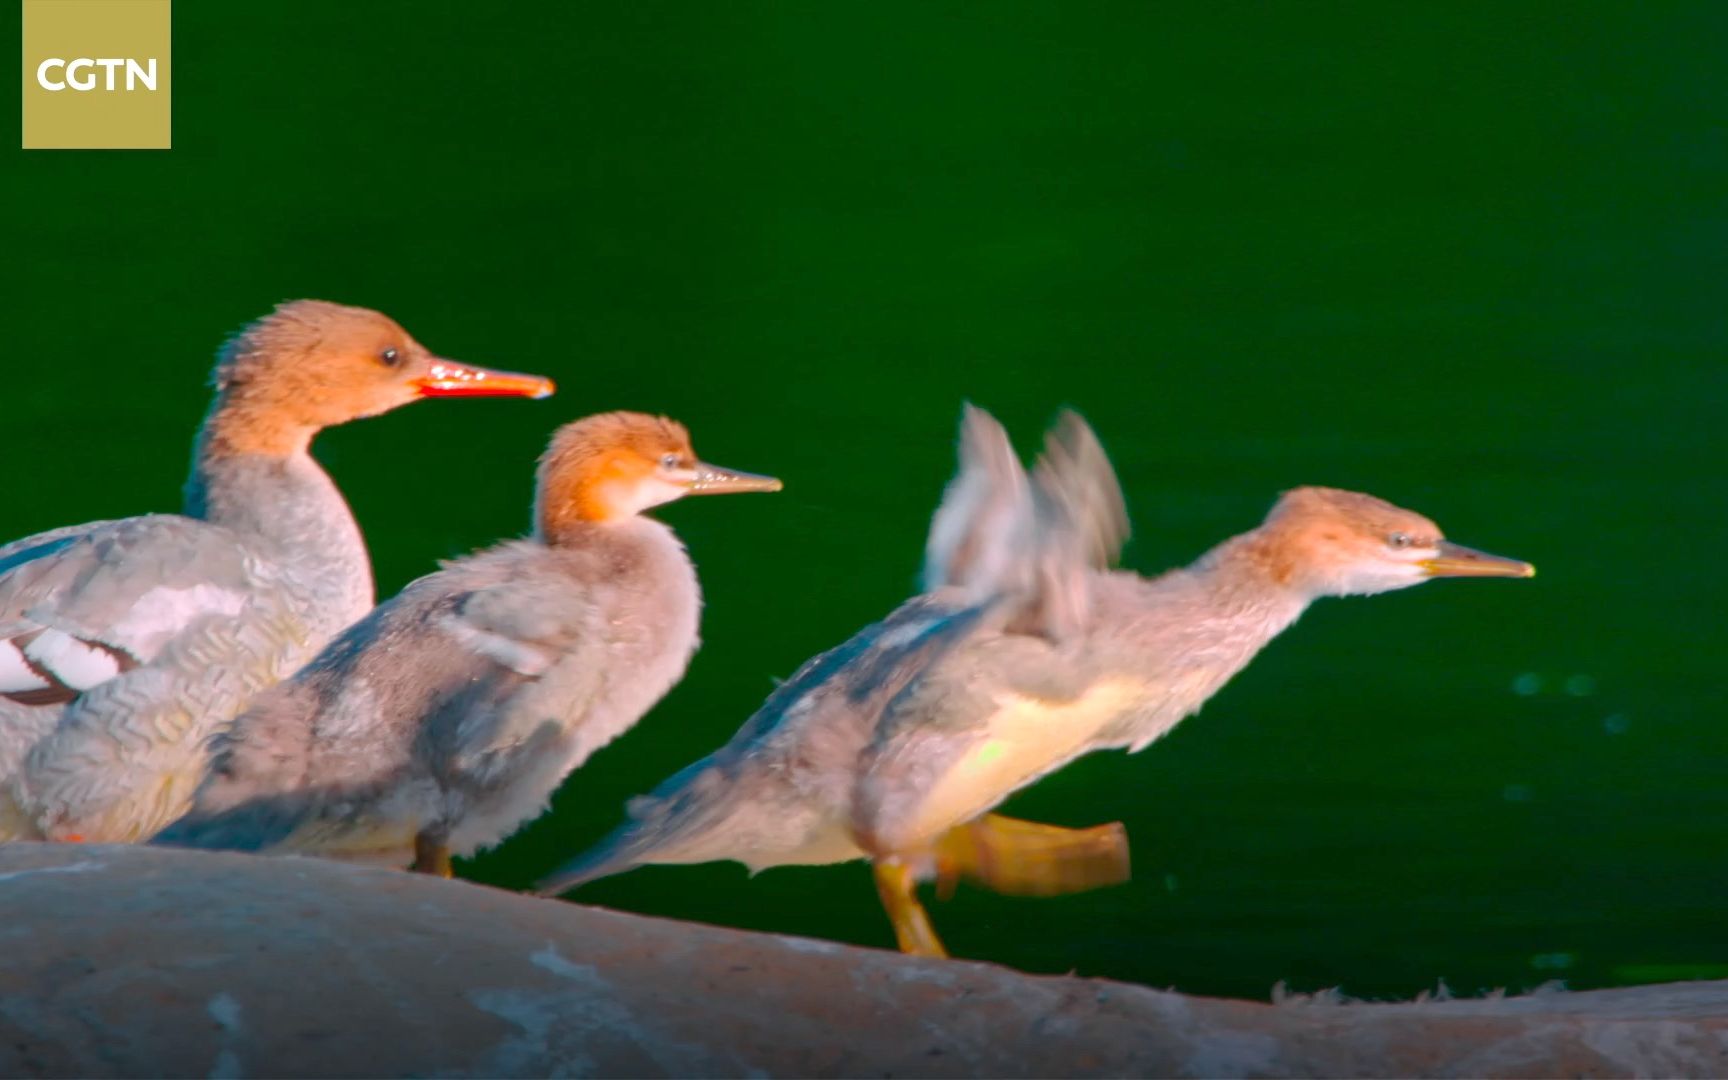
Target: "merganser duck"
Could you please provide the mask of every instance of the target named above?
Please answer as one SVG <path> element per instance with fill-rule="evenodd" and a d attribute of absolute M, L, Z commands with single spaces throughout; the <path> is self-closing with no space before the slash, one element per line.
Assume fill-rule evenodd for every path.
<path fill-rule="evenodd" d="M 1026 498 L 977 463 L 1012 457 L 998 425 L 970 412 L 964 426 L 962 469 L 931 529 L 930 558 L 940 567 L 944 558 L 990 566 L 983 591 L 945 586 L 915 598 L 841 646 L 810 661 L 716 754 L 691 766 L 630 806 L 631 821 L 539 885 L 552 894 L 641 865 L 737 860 L 751 869 L 869 858 L 901 949 L 919 955 L 946 955 L 913 889 L 971 848 L 1024 867 L 1035 885 L 1081 867 L 1076 888 L 1117 858 L 1105 835 L 1089 854 L 1084 832 L 1061 836 L 1040 825 L 1027 832 L 989 812 L 1009 795 L 1084 753 L 1108 748 L 1143 749 L 1196 710 L 1317 597 L 1378 593 L 1451 576 L 1533 576 L 1532 566 L 1451 544 L 1430 520 L 1365 494 L 1308 486 L 1284 494 L 1260 527 L 1224 542 L 1189 566 L 1152 578 L 1101 568 L 1121 543 L 1119 486 L 1085 423 L 1070 415 L 1056 429 Z M 982 537 L 966 521 L 994 521 Z"/>
<path fill-rule="evenodd" d="M 220 351 L 214 372 L 215 398 L 197 437 L 183 514 L 147 516 L 61 528 L 0 546 L 0 840 L 39 839 L 129 842 L 146 838 L 183 812 L 201 770 L 201 743 L 260 690 L 290 673 L 373 604 L 373 578 L 359 528 L 336 486 L 308 452 L 319 430 L 430 397 L 546 396 L 554 390 L 550 379 L 476 367 L 434 356 L 397 324 L 377 311 L 300 299 L 243 328 Z"/>
<path fill-rule="evenodd" d="M 699 589 L 693 566 L 673 531 L 641 512 L 687 495 L 780 490 L 780 481 L 697 461 L 684 428 L 669 419 L 616 411 L 576 421 L 557 431 L 539 465 L 533 538 L 501 543 L 418 579 L 345 632 L 295 676 L 260 697 L 213 745 L 213 763 L 187 815 L 155 839 L 169 845 L 321 855 L 450 875 L 450 859 L 496 843 L 542 811 L 559 783 L 599 748 L 631 727 L 680 679 L 698 643 Z"/>

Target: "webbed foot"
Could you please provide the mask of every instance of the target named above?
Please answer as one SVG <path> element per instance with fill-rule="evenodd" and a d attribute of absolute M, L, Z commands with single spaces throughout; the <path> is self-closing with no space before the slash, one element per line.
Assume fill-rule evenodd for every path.
<path fill-rule="evenodd" d="M 935 847 L 939 890 L 949 896 L 957 879 L 964 878 L 1006 895 L 1051 896 L 1080 892 L 1124 882 L 1130 878 L 1129 847 L 1124 826 L 1118 822 L 1081 829 L 1072 829 L 1011 818 L 996 814 L 987 814 L 947 832 Z"/>

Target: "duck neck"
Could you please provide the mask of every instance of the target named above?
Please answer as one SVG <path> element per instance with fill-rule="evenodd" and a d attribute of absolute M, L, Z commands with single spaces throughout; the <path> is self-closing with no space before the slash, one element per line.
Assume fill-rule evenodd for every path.
<path fill-rule="evenodd" d="M 1132 586 L 1101 590 L 1105 603 L 1122 605 L 1117 611 L 1104 611 L 1103 624 L 1111 628 L 1101 653 L 1121 657 L 1154 691 L 1142 705 L 1124 713 L 1104 737 L 1104 743 L 1138 749 L 1153 741 L 1198 708 L 1240 671 L 1267 645 L 1301 616 L 1312 596 L 1281 581 L 1268 569 L 1263 537 L 1249 532 L 1220 544 L 1186 567 L 1147 580 L 1120 570 L 1120 580 L 1133 582 Z"/>
<path fill-rule="evenodd" d="M 310 626 L 336 632 L 369 610 L 375 599 L 370 565 L 358 524 L 334 483 L 308 451 L 313 432 L 280 428 L 257 431 L 236 423 L 220 398 L 195 443 L 192 470 L 185 489 L 184 515 L 230 529 L 271 562 Z"/>
<path fill-rule="evenodd" d="M 670 529 L 649 517 L 634 515 L 597 519 L 574 515 L 554 516 L 537 515 L 533 538 L 551 548 L 579 548 L 619 542 L 629 543 L 642 536 L 658 537 L 663 533 L 670 535 Z"/>
<path fill-rule="evenodd" d="M 1296 620 L 1315 597 L 1299 584 L 1285 560 L 1280 559 L 1276 541 L 1263 527 L 1234 537 L 1214 547 L 1189 567 L 1189 571 L 1213 597 L 1218 609 L 1245 628 L 1245 637 L 1256 639 L 1253 647 L 1257 649 Z"/>
<path fill-rule="evenodd" d="M 550 547 L 575 547 L 587 543 L 606 529 L 606 522 L 585 516 L 569 505 L 547 499 L 543 486 L 536 493 L 532 522 L 534 539 Z"/>

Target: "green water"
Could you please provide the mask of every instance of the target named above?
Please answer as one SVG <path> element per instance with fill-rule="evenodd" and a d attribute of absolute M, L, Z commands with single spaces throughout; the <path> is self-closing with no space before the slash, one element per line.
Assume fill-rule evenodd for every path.
<path fill-rule="evenodd" d="M 1115 455 L 1136 527 L 1127 564 L 1156 572 L 1254 524 L 1281 488 L 1315 482 L 1366 490 L 1432 515 L 1458 540 L 1537 563 L 1536 581 L 1467 581 L 1318 606 L 1196 717 L 1146 753 L 1089 758 L 1012 800 L 1011 812 L 1067 824 L 1124 819 L 1136 846 L 1133 885 L 1047 902 L 965 892 L 933 913 L 958 955 L 1262 998 L 1276 981 L 1378 997 L 1565 981 L 1582 988 L 1728 972 L 1728 729 L 1721 722 L 1728 237 L 1728 7 L 1713 5 L 616 4 L 527 6 L 387 1 L 176 5 L 173 152 L 7 154 L 4 534 L 174 506 L 211 351 L 226 332 L 280 299 L 308 295 L 380 307 L 450 356 L 555 375 L 563 389 L 551 402 L 435 402 L 327 434 L 317 446 L 363 522 L 386 595 L 434 563 L 525 527 L 532 459 L 557 422 L 624 406 L 679 416 L 709 459 L 786 478 L 782 496 L 683 503 L 664 512 L 698 560 L 708 598 L 703 646 L 686 680 L 632 732 L 571 777 L 549 815 L 462 873 L 522 886 L 614 825 L 624 799 L 722 742 L 797 663 L 885 612 L 909 592 L 963 398 L 995 409 L 1029 449 L 1057 405 L 1084 411 Z M 631 910 L 885 946 L 891 940 L 863 865 L 746 875 L 731 866 L 645 870 L 592 887 L 581 899 Z"/>

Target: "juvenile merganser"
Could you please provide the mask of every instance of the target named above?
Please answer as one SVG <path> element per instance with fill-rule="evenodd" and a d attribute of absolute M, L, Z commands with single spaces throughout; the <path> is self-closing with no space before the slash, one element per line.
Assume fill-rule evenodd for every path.
<path fill-rule="evenodd" d="M 755 869 L 869 858 L 901 949 L 923 955 L 946 955 L 913 888 L 972 840 L 998 857 L 1051 866 L 1089 865 L 1083 845 L 1059 840 L 1052 849 L 1044 826 L 1026 837 L 988 812 L 1009 795 L 1085 752 L 1110 748 L 1143 749 L 1193 712 L 1318 597 L 1377 593 L 1447 576 L 1533 576 L 1531 565 L 1452 545 L 1429 519 L 1367 495 L 1311 486 L 1285 493 L 1259 528 L 1226 541 L 1189 566 L 1153 578 L 1097 568 L 1120 544 L 1119 489 L 1107 460 L 1082 421 L 1070 416 L 1057 429 L 1025 500 L 969 462 L 1012 456 L 997 425 L 969 415 L 962 446 L 998 444 L 992 452 L 968 454 L 932 529 L 931 558 L 988 563 L 992 595 L 947 586 L 918 597 L 839 647 L 810 661 L 717 753 L 678 774 L 630 807 L 631 821 L 539 886 L 551 894 L 641 865 L 735 860 Z M 968 517 L 995 519 L 994 540 L 967 532 Z"/>
<path fill-rule="evenodd" d="M 300 299 L 243 328 L 220 351 L 214 372 L 215 398 L 197 437 L 183 515 L 153 515 L 57 529 L 0 547 L 0 840 L 45 839 L 128 842 L 146 838 L 183 811 L 202 766 L 201 743 L 261 689 L 293 671 L 374 602 L 370 565 L 358 526 L 337 488 L 308 451 L 322 428 L 385 412 L 424 397 L 549 395 L 550 379 L 470 366 L 434 356 L 387 316 L 366 309 Z"/>
<path fill-rule="evenodd" d="M 616 411 L 573 422 L 557 432 L 539 465 L 533 538 L 502 543 L 417 580 L 349 629 L 295 676 L 263 695 L 215 741 L 213 762 L 188 814 L 155 841 L 182 846 L 316 854 L 450 875 L 450 859 L 498 842 L 541 811 L 560 782 L 599 748 L 635 724 L 681 677 L 698 643 L 699 590 L 693 566 L 673 531 L 640 512 L 687 495 L 780 490 L 780 480 L 711 466 L 695 459 L 685 428 L 669 419 Z"/>

